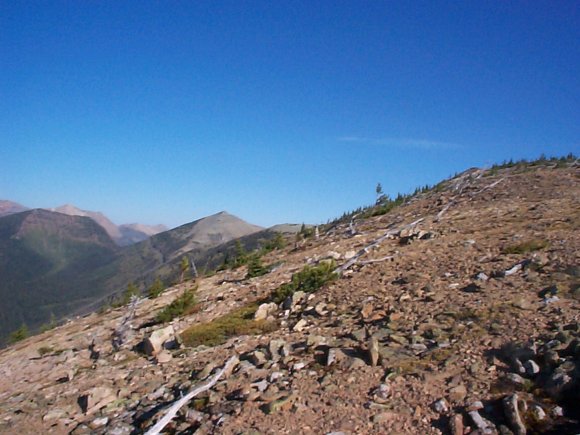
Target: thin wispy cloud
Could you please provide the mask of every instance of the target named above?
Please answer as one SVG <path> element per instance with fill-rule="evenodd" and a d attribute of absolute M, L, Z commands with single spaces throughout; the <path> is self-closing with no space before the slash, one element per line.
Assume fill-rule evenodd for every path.
<path fill-rule="evenodd" d="M 426 150 L 445 149 L 459 149 L 464 147 L 460 144 L 436 140 L 409 138 L 378 138 L 355 136 L 344 136 L 336 138 L 339 142 L 365 145 L 382 146 L 397 147 L 409 149 L 409 148 Z"/>

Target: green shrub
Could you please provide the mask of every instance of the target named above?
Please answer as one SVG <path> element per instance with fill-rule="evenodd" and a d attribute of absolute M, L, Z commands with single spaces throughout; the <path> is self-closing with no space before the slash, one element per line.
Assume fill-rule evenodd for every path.
<path fill-rule="evenodd" d="M 27 325 L 23 323 L 20 328 L 19 328 L 11 333 L 9 337 L 9 343 L 13 344 L 25 339 L 30 335 Z"/>
<path fill-rule="evenodd" d="M 55 352 L 54 351 L 54 349 L 52 347 L 48 346 L 43 346 L 38 349 L 38 352 L 41 357 L 47 354 Z"/>
<path fill-rule="evenodd" d="M 258 254 L 252 254 L 248 260 L 246 279 L 257 277 L 264 275 L 269 272 L 269 268 L 264 266 L 262 263 L 261 258 Z"/>
<path fill-rule="evenodd" d="M 272 300 L 277 303 L 281 303 L 289 296 L 298 291 L 303 291 L 307 293 L 314 292 L 328 282 L 338 278 L 334 271 L 336 264 L 334 261 L 326 261 L 314 266 L 306 266 L 300 271 L 293 275 L 290 282 L 283 284 L 272 293 Z"/>
<path fill-rule="evenodd" d="M 168 322 L 179 316 L 190 314 L 196 305 L 195 292 L 196 288 L 192 289 L 189 289 L 185 291 L 177 298 L 159 312 L 156 317 L 156 321 L 159 323 L 163 323 Z"/>
<path fill-rule="evenodd" d="M 224 343 L 231 337 L 242 335 L 249 335 L 270 332 L 277 328 L 277 323 L 264 320 L 257 321 L 253 318 L 258 306 L 254 303 L 237 309 L 208 323 L 194 325 L 183 332 L 181 336 L 183 343 L 187 346 L 195 347 L 200 345 L 211 346 L 216 346 Z"/>
<path fill-rule="evenodd" d="M 148 290 L 148 296 L 153 299 L 159 297 L 165 289 L 165 287 L 162 282 L 160 278 L 156 278 L 156 279 Z"/>
<path fill-rule="evenodd" d="M 51 313 L 50 321 L 47 323 L 42 324 L 39 329 L 41 333 L 46 332 L 50 330 L 55 328 L 57 325 L 57 321 L 55 316 L 54 313 Z"/>
<path fill-rule="evenodd" d="M 523 254 L 539 250 L 546 248 L 549 244 L 549 242 L 545 240 L 535 239 L 526 241 L 505 247 L 502 251 L 505 254 Z"/>

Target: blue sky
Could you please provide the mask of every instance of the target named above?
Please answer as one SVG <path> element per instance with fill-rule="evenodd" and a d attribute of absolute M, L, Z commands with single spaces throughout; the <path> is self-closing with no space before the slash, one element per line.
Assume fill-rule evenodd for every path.
<path fill-rule="evenodd" d="M 372 202 L 377 181 L 388 194 L 412 191 L 417 185 L 432 184 L 458 171 L 510 159 L 580 152 L 580 4 L 576 1 L 282 1 L 234 1 L 100 1 L 0 2 L 0 198 L 13 200 L 31 207 L 48 207 L 71 203 L 85 209 L 102 211 L 117 223 L 136 222 L 176 226 L 223 209 L 264 227 L 283 222 L 324 222 L 346 211 Z"/>

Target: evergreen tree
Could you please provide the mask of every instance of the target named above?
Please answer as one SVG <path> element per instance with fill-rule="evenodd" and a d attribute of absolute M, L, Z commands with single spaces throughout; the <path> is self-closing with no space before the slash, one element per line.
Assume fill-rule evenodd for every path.
<path fill-rule="evenodd" d="M 261 276 L 267 273 L 268 269 L 262 265 L 261 257 L 257 254 L 254 254 L 248 257 L 248 269 L 247 273 L 246 278 L 251 278 Z"/>
<path fill-rule="evenodd" d="M 235 245 L 235 254 L 236 256 L 234 262 L 234 267 L 238 267 L 247 263 L 248 259 L 247 253 L 244 247 L 240 241 L 241 240 L 236 240 Z"/>
<path fill-rule="evenodd" d="M 163 291 L 164 290 L 164 286 L 160 278 L 158 276 L 148 290 L 148 296 L 153 299 L 159 297 Z"/>
<path fill-rule="evenodd" d="M 12 332 L 9 337 L 9 342 L 11 343 L 15 343 L 25 339 L 26 338 L 30 335 L 29 332 L 27 325 L 23 323 L 20 328 L 19 328 L 15 331 Z"/>
<path fill-rule="evenodd" d="M 187 272 L 190 270 L 190 263 L 187 257 L 187 256 L 184 255 L 181 260 L 180 267 L 180 283 L 183 283 L 186 277 Z"/>

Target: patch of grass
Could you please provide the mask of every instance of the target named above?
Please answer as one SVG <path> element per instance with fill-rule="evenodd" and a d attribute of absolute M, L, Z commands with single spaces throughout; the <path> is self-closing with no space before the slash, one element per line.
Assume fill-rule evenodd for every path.
<path fill-rule="evenodd" d="M 543 249 L 549 246 L 549 242 L 545 240 L 537 239 L 532 239 L 516 244 L 504 247 L 502 251 L 503 254 L 523 254 Z"/>
<path fill-rule="evenodd" d="M 290 282 L 283 284 L 272 293 L 272 302 L 281 303 L 289 296 L 298 291 L 303 291 L 307 293 L 314 292 L 327 283 L 337 278 L 337 275 L 333 272 L 337 264 L 333 261 L 326 261 L 314 266 L 306 266 L 300 271 L 294 274 Z"/>
<path fill-rule="evenodd" d="M 264 333 L 274 331 L 277 327 L 277 323 L 265 320 L 257 321 L 254 320 L 254 315 L 258 307 L 258 304 L 251 304 L 237 309 L 208 323 L 195 325 L 184 331 L 181 335 L 183 343 L 187 346 L 195 347 L 201 345 L 212 346 L 216 346 L 224 343 L 231 337 L 242 335 L 251 335 Z"/>
<path fill-rule="evenodd" d="M 166 323 L 179 316 L 191 314 L 195 308 L 196 304 L 195 292 L 196 288 L 186 290 L 177 298 L 159 312 L 155 319 L 159 323 Z"/>
<path fill-rule="evenodd" d="M 54 348 L 50 346 L 42 346 L 37 350 L 39 354 L 41 357 L 54 351 Z"/>

